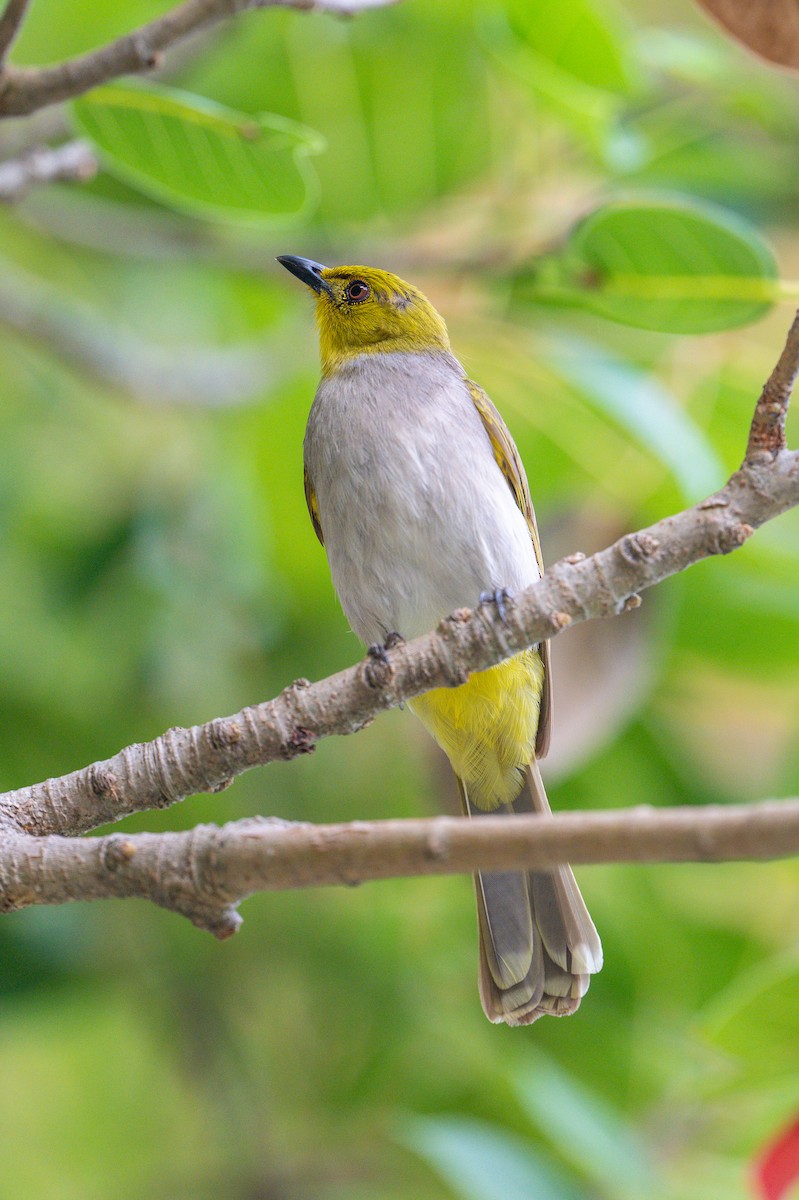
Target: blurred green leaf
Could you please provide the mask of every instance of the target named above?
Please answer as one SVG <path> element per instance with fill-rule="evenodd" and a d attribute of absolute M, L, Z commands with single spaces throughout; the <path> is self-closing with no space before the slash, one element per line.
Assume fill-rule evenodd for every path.
<path fill-rule="evenodd" d="M 632 69 L 626 54 L 621 29 L 613 20 L 607 6 L 587 0 L 537 0 L 536 4 L 525 0 L 511 0 L 508 4 L 509 18 L 516 31 L 537 54 L 577 79 L 594 87 L 615 92 L 627 92 L 630 88 Z"/>
<path fill-rule="evenodd" d="M 799 1071 L 799 1050 L 796 1043 L 797 1013 L 799 1009 L 799 957 L 792 953 L 771 958 L 735 978 L 707 1007 L 699 1019 L 698 1028 L 705 1041 L 728 1054 L 731 1064 L 749 1083 Z"/>
<path fill-rule="evenodd" d="M 560 257 L 544 261 L 538 280 L 543 293 L 581 305 L 609 319 L 640 328 L 675 333 L 704 333 L 734 328 L 762 317 L 778 297 L 776 260 L 770 248 L 751 225 L 726 210 L 688 199 L 615 200 L 599 208 L 575 227 Z"/>
<path fill-rule="evenodd" d="M 494 120 L 486 59 L 476 42 L 470 3 L 460 0 L 438 0 L 434 5 L 400 4 L 345 22 L 279 11 L 230 25 L 227 45 L 190 66 L 191 88 L 237 108 L 280 112 L 321 132 L 329 147 L 316 164 L 321 186 L 317 219 L 329 235 L 341 236 L 345 245 L 362 234 L 363 221 L 390 218 L 392 230 L 407 229 L 409 220 L 438 197 L 458 192 L 492 175 L 505 145 L 516 142 L 516 120 L 527 123 L 527 113 L 503 111 L 501 128 Z"/>
<path fill-rule="evenodd" d="M 554 341 L 546 362 L 565 380 L 577 388 L 582 396 L 617 422 L 670 470 L 686 497 L 694 499 L 719 487 L 726 477 L 723 465 L 703 433 L 686 411 L 679 407 L 675 399 L 654 376 L 617 357 L 596 342 L 564 335 Z"/>
<path fill-rule="evenodd" d="M 629 1128 L 620 1114 L 615 1111 L 599 1096 L 590 1092 L 573 1077 L 542 1056 L 536 1056 L 532 1064 L 518 1076 L 518 1091 L 523 1104 L 536 1125 L 547 1134 L 564 1158 L 582 1171 L 609 1196 L 646 1197 L 650 1200 L 661 1194 L 660 1184 L 643 1146 Z"/>
<path fill-rule="evenodd" d="M 316 176 L 307 158 L 324 150 L 324 140 L 311 129 L 277 115 L 263 113 L 251 116 L 161 85 L 113 85 L 98 88 L 73 103 L 73 118 L 80 132 L 93 142 L 107 170 L 159 201 L 197 216 L 240 223 L 266 225 L 282 224 L 298 219 L 316 199 Z"/>
<path fill-rule="evenodd" d="M 580 48 L 571 43 L 568 48 L 546 38 L 548 21 L 538 8 L 526 5 L 516 13 L 517 21 L 503 8 L 492 8 L 480 15 L 479 30 L 483 40 L 503 74 L 518 78 L 534 95 L 536 102 L 547 109 L 575 134 L 579 143 L 587 143 L 600 158 L 611 157 L 616 153 L 619 136 L 618 122 L 623 103 L 616 86 L 603 86 L 602 72 L 571 69 L 592 64 L 590 50 L 584 45 L 585 54 L 574 52 Z M 536 28 L 528 28 L 529 36 L 519 35 L 519 25 L 523 30 L 531 21 Z M 622 64 L 613 60 L 619 71 L 611 71 L 618 84 Z M 567 48 L 572 53 L 558 53 Z"/>
<path fill-rule="evenodd" d="M 581 1193 L 523 1139 L 478 1120 L 453 1117 L 419 1117 L 403 1123 L 401 1140 L 428 1162 L 462 1200 L 507 1200 L 511 1197 L 527 1200 L 577 1200 Z"/>

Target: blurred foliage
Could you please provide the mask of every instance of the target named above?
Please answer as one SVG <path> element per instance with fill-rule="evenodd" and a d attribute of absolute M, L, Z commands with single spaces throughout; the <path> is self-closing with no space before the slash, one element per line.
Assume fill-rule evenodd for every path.
<path fill-rule="evenodd" d="M 593 0 L 410 0 L 349 22 L 275 10 L 240 19 L 172 54 L 157 88 L 112 86 L 77 104 L 74 119 L 98 141 L 109 169 L 88 186 L 43 188 L 0 216 L 0 661 L 3 665 L 2 785 L 9 788 L 73 769 L 175 725 L 203 721 L 272 695 L 296 675 L 319 677 L 357 658 L 304 509 L 300 445 L 317 372 L 309 301 L 272 261 L 278 252 L 384 265 L 420 283 L 447 317 L 457 352 L 507 416 L 528 467 L 548 558 L 596 547 L 709 491 L 739 462 L 754 401 L 791 319 L 786 304 L 761 317 L 799 271 L 797 82 L 754 61 L 688 7 Z M 584 868 L 580 877 L 605 943 L 606 963 L 576 1017 L 516 1031 L 488 1026 L 477 1003 L 474 917 L 467 879 L 394 881 L 360 890 L 262 896 L 247 902 L 243 932 L 223 947 L 167 914 L 135 902 L 16 913 L 0 922 L 0 1193 L 41 1200 L 229 1197 L 233 1200 L 491 1200 L 500 1196 L 737 1200 L 746 1196 L 751 1153 L 799 1107 L 796 1024 L 799 866 L 787 864 Z M 700 565 L 648 595 L 639 613 L 563 635 L 555 649 L 556 735 L 548 775 L 556 807 L 698 804 L 799 793 L 799 514 L 772 523 L 734 557 Z M 446 771 L 410 715 L 392 712 L 355 738 L 324 742 L 312 757 L 248 775 L 227 792 L 128 821 L 130 829 L 177 828 L 259 812 L 320 821 L 428 813 L 456 803 Z M 95 46 L 165 9 L 157 0 L 52 0 L 34 5 L 15 53 L 19 62 L 45 62 Z M 0 152 L 17 144 L 20 126 L 0 130 Z"/>

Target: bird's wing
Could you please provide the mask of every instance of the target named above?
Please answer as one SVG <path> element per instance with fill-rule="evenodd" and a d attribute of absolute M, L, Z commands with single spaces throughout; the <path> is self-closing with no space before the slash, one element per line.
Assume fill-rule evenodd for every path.
<path fill-rule="evenodd" d="M 321 525 L 318 505 L 316 495 L 310 477 L 307 466 L 307 464 L 304 469 L 304 486 L 306 502 L 311 521 L 315 532 L 321 544 L 324 546 L 324 539 Z"/>
<path fill-rule="evenodd" d="M 466 386 L 488 435 L 496 461 L 512 492 L 517 505 L 527 522 L 540 572 L 545 573 L 535 514 L 523 465 L 512 437 L 502 417 L 486 393 L 474 381 L 466 380 Z M 549 641 L 544 641 L 538 646 L 544 669 L 544 676 L 536 741 L 536 754 L 539 758 L 545 755 L 549 747 L 551 729 L 552 703 L 550 648 Z"/>

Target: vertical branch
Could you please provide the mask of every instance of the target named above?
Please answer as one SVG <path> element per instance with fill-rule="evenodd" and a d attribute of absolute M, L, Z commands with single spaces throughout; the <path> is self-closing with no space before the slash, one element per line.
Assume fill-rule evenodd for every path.
<path fill-rule="evenodd" d="M 785 425 L 790 398 L 799 370 L 799 312 L 797 312 L 787 337 L 785 345 L 776 364 L 764 386 L 757 404 L 750 429 L 745 460 L 750 461 L 764 454 L 772 458 L 786 448 Z"/>
<path fill-rule="evenodd" d="M 29 4 L 29 0 L 7 0 L 6 7 L 0 19 L 0 69 L 2 69 L 8 54 L 20 30 Z"/>

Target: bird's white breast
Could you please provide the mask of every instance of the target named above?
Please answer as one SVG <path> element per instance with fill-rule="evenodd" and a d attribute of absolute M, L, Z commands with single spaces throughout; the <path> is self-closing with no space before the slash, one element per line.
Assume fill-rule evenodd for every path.
<path fill-rule="evenodd" d="M 310 414 L 305 441 L 305 462 L 315 493 L 334 586 L 352 628 L 365 643 L 382 642 L 390 631 L 409 638 L 433 628 L 442 617 L 459 607 L 476 605 L 480 592 L 497 588 L 522 589 L 540 576 L 528 527 L 494 458 L 489 438 L 466 386 L 461 366 L 449 354 L 397 352 L 361 355 L 321 382 Z"/>

